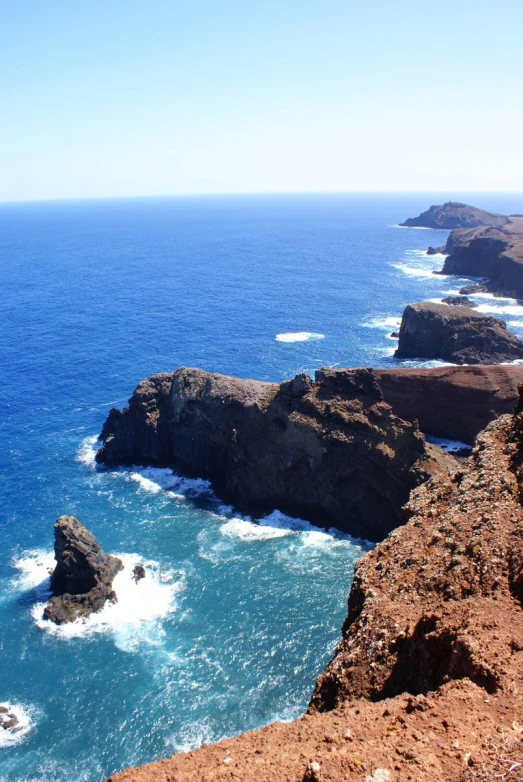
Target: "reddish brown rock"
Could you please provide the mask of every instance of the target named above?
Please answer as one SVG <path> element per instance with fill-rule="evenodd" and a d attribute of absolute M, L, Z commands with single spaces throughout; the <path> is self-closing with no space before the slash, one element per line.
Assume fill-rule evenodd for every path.
<path fill-rule="evenodd" d="M 523 475 L 523 412 L 503 417 L 490 424 L 479 437 L 468 465 L 451 478 L 436 478 L 415 490 L 405 511 L 409 522 L 395 531 L 357 564 L 342 640 L 325 672 L 319 677 L 308 714 L 291 724 L 279 724 L 138 769 L 131 769 L 111 778 L 115 782 L 214 782 L 234 779 L 261 782 L 301 782 L 312 775 L 335 782 L 344 780 L 404 782 L 523 780 L 523 728 L 521 714 L 521 689 L 523 682 L 523 514 L 521 499 Z"/>
<path fill-rule="evenodd" d="M 493 226 L 502 225 L 508 220 L 506 216 L 485 211 L 462 203 L 449 201 L 441 205 L 434 205 L 417 217 L 408 219 L 400 225 L 404 227 L 423 227 L 437 229 L 448 229 L 471 228 L 481 226 Z"/>

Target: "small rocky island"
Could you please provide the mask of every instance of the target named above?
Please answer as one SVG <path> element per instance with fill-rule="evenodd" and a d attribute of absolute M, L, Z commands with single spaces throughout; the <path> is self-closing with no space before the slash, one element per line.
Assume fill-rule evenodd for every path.
<path fill-rule="evenodd" d="M 401 223 L 401 227 L 419 227 L 448 230 L 467 228 L 475 228 L 481 226 L 500 226 L 507 222 L 506 216 L 485 211 L 462 203 L 449 201 L 441 205 L 434 205 L 417 217 L 408 219 Z M 442 248 L 429 248 L 433 251 L 441 251 Z"/>
<path fill-rule="evenodd" d="M 20 722 L 18 718 L 13 711 L 8 705 L 0 704 L 0 729 L 13 732 L 20 730 Z"/>
<path fill-rule="evenodd" d="M 115 603 L 117 599 L 112 584 L 116 574 L 124 568 L 121 560 L 104 552 L 93 535 L 74 516 L 61 516 L 54 525 L 56 566 L 51 576 L 51 587 L 53 594 L 44 610 L 44 618 L 60 625 L 81 618 L 87 618 L 90 614 L 100 611 L 108 601 Z"/>
<path fill-rule="evenodd" d="M 474 312 L 470 307 L 422 302 L 406 306 L 400 327 L 398 347 L 394 355 L 398 358 L 415 358 L 438 359 L 457 364 L 493 364 L 507 362 L 523 358 L 523 343 L 515 336 L 508 331 L 504 322 L 488 315 Z"/>

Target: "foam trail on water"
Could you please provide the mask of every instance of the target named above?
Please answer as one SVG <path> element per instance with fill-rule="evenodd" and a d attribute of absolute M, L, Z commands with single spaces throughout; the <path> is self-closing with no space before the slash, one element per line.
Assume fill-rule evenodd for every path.
<path fill-rule="evenodd" d="M 447 279 L 449 275 L 444 275 L 442 274 L 434 275 L 435 269 L 421 267 L 416 267 L 403 263 L 392 263 L 391 265 L 405 274 L 409 276 L 419 277 L 422 278 Z"/>
<path fill-rule="evenodd" d="M 393 316 L 386 316 L 384 317 L 379 317 L 373 318 L 361 324 L 362 326 L 370 328 L 377 328 L 387 330 L 396 330 L 400 328 L 401 322 L 401 317 Z"/>
<path fill-rule="evenodd" d="M 246 542 L 284 537 L 292 533 L 290 530 L 257 524 L 242 518 L 232 518 L 223 524 L 220 529 L 221 534 L 228 538 L 236 537 Z"/>
<path fill-rule="evenodd" d="M 42 630 L 61 639 L 84 637 L 99 633 L 112 633 L 118 647 L 125 651 L 133 651 L 143 643 L 156 644 L 161 637 L 161 627 L 157 624 L 176 609 L 176 597 L 184 587 L 183 573 L 163 572 L 157 562 L 145 560 L 137 554 L 115 554 L 124 563 L 124 569 L 118 573 L 113 582 L 113 586 L 118 602 L 113 604 L 107 603 L 101 611 L 92 614 L 86 619 L 81 619 L 59 626 L 43 618 L 44 607 L 51 594 L 49 576 L 54 564 L 53 553 L 36 550 L 25 553 L 12 563 L 21 575 L 12 583 L 12 587 L 20 591 L 36 589 L 36 601 L 31 610 L 31 614 L 36 625 Z M 146 577 L 136 582 L 131 573 L 136 564 L 144 564 Z"/>
<path fill-rule="evenodd" d="M 275 341 L 286 343 L 302 342 L 304 341 L 324 339 L 325 335 L 320 333 L 301 331 L 303 332 L 292 332 L 280 333 L 275 336 Z"/>
<path fill-rule="evenodd" d="M 79 462 L 85 465 L 91 469 L 95 469 L 96 465 L 95 457 L 98 449 L 97 445 L 98 441 L 98 437 L 96 435 L 92 435 L 83 439 L 77 452 L 76 459 Z"/>
<path fill-rule="evenodd" d="M 16 725 L 12 728 L 7 729 L 0 726 L 0 749 L 14 746 L 21 743 L 34 726 L 34 710 L 31 706 L 27 706 L 20 704 L 14 704 L 7 702 L 1 702 L 0 707 L 6 708 L 9 714 L 13 715 L 18 721 Z"/>

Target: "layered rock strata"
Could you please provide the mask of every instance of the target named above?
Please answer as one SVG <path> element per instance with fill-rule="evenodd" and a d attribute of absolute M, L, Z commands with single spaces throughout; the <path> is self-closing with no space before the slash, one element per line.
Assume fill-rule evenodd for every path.
<path fill-rule="evenodd" d="M 400 225 L 404 227 L 421 227 L 448 230 L 467 228 L 473 228 L 481 226 L 496 226 L 503 225 L 508 220 L 506 216 L 485 211 L 462 203 L 449 201 L 441 205 L 434 205 L 417 217 L 408 219 Z"/>
<path fill-rule="evenodd" d="M 51 576 L 51 587 L 53 595 L 44 609 L 44 619 L 62 624 L 88 617 L 92 613 L 101 610 L 107 601 L 116 602 L 117 598 L 112 587 L 112 583 L 116 575 L 123 567 L 121 560 L 105 553 L 92 534 L 74 516 L 61 516 L 54 525 L 56 566 Z"/>
<path fill-rule="evenodd" d="M 398 348 L 394 354 L 396 358 L 421 358 L 445 360 L 457 364 L 489 364 L 507 362 L 523 358 L 523 343 L 508 331 L 504 322 L 490 316 L 475 312 L 468 307 L 423 302 L 406 306 L 403 314 L 399 334 Z"/>
<path fill-rule="evenodd" d="M 401 521 L 401 509 L 411 489 L 430 477 L 454 469 L 454 459 L 426 442 L 417 425 L 398 418 L 384 399 L 373 370 L 336 371 L 325 369 L 316 373 L 316 383 L 304 374 L 279 385 L 232 378 L 183 367 L 170 376 L 153 377 L 138 386 L 125 411 L 111 411 L 102 432 L 103 445 L 97 455 L 97 462 L 111 466 L 136 463 L 172 466 L 177 471 L 211 480 L 218 495 L 242 511 L 259 517 L 277 508 L 286 513 L 340 529 L 375 541 L 382 538 Z"/>
<path fill-rule="evenodd" d="M 523 727 L 521 717 L 521 690 L 523 679 L 523 403 L 515 416 L 504 416 L 491 423 L 479 437 L 468 464 L 450 477 L 437 477 L 413 491 L 405 512 L 407 523 L 394 531 L 356 566 L 342 638 L 330 663 L 317 682 L 307 715 L 290 724 L 278 724 L 137 769 L 131 769 L 111 778 L 115 782 L 210 782 L 240 779 L 261 782 L 347 781 L 392 782 L 451 780 L 458 782 L 480 782 L 497 779 L 523 780 Z"/>

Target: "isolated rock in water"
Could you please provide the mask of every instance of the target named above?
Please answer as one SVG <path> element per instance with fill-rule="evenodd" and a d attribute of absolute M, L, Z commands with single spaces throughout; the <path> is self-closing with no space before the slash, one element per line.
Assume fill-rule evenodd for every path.
<path fill-rule="evenodd" d="M 507 330 L 505 323 L 490 316 L 475 312 L 466 307 L 423 302 L 407 306 L 404 311 L 400 331 L 398 347 L 394 355 L 398 358 L 420 358 L 445 360 L 457 364 L 495 364 L 523 358 L 523 343 Z"/>
<path fill-rule="evenodd" d="M 0 729 L 15 731 L 20 729 L 19 720 L 15 714 L 5 705 L 0 705 Z"/>
<path fill-rule="evenodd" d="M 442 299 L 442 302 L 448 305 L 455 306 L 463 306 L 474 309 L 478 307 L 477 303 L 472 301 L 463 295 L 452 295 Z"/>
<path fill-rule="evenodd" d="M 54 525 L 55 539 L 55 557 L 57 564 L 51 578 L 51 586 L 53 594 L 44 611 L 44 618 L 59 624 L 70 622 L 80 617 L 87 617 L 92 613 L 101 610 L 107 601 L 116 602 L 116 596 L 112 588 L 112 583 L 116 575 L 123 567 L 121 560 L 105 553 L 91 533 L 74 516 L 61 516 Z"/>
<path fill-rule="evenodd" d="M 430 246 L 429 246 L 427 250 L 427 255 L 445 254 L 445 246 L 434 247 Z"/>
<path fill-rule="evenodd" d="M 133 568 L 132 577 L 136 583 L 140 580 L 144 578 L 145 578 L 146 574 L 145 568 L 142 564 L 138 564 Z"/>
<path fill-rule="evenodd" d="M 400 225 L 404 227 L 424 227 L 428 228 L 450 230 L 462 228 L 472 228 L 480 226 L 497 226 L 505 224 L 508 220 L 507 216 L 491 213 L 462 203 L 449 201 L 442 205 L 434 205 L 417 217 L 408 219 Z"/>
<path fill-rule="evenodd" d="M 487 291 L 487 287 L 485 283 L 478 283 L 464 286 L 459 290 L 459 294 L 466 296 L 477 293 L 485 292 Z"/>

